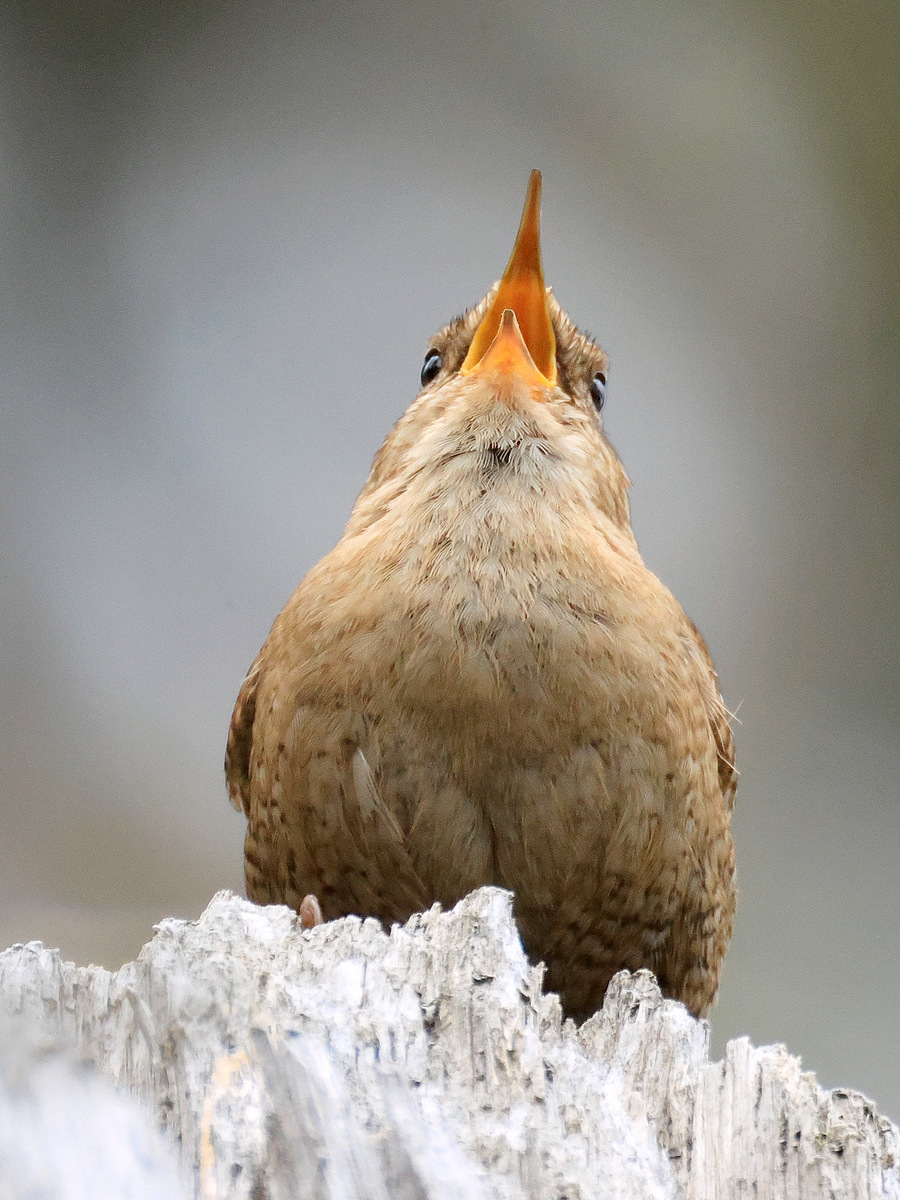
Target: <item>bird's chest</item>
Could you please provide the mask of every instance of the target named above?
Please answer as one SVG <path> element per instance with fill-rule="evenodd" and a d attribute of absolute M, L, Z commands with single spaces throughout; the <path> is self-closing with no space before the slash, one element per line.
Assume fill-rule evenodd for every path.
<path fill-rule="evenodd" d="M 683 618 L 668 593 L 634 556 L 630 559 L 575 513 L 552 507 L 537 489 L 531 500 L 497 490 L 471 498 L 458 487 L 447 492 L 446 510 L 434 519 L 347 542 L 308 577 L 276 634 L 295 666 L 286 685 L 285 722 L 299 709 L 326 708 L 353 715 L 347 753 L 359 748 L 378 794 L 399 826 L 419 876 L 434 896 L 449 904 L 479 883 L 498 882 L 515 889 L 522 912 L 547 913 L 578 871 L 593 879 L 598 860 L 677 859 L 694 795 L 710 789 L 715 760 L 698 692 L 695 666 L 681 636 Z"/>
<path fill-rule="evenodd" d="M 422 525 L 387 563 L 384 573 L 384 628 L 404 668 L 405 684 L 420 703 L 439 681 L 443 701 L 480 704 L 559 702 L 560 696 L 586 685 L 585 674 L 616 658 L 633 658 L 628 672 L 639 671 L 640 643 L 654 638 L 652 603 L 634 587 L 636 573 L 630 564 L 616 563 L 614 553 L 593 528 L 584 528 L 540 496 L 495 488 Z M 638 572 L 638 584 L 656 581 L 644 570 Z"/>
<path fill-rule="evenodd" d="M 301 645 L 287 654 L 297 663 L 296 691 L 305 697 L 346 697 L 389 737 L 391 730 L 443 751 L 455 776 L 497 778 L 498 770 L 538 766 L 551 756 L 587 745 L 626 747 L 630 740 L 666 740 L 671 705 L 681 703 L 691 669 L 671 597 L 625 543 L 601 528 L 586 506 L 575 502 L 572 482 L 559 466 L 528 458 L 474 471 L 464 463 L 457 476 L 429 481 L 428 490 L 359 534 L 347 538 L 303 584 L 282 628 L 287 638 L 300 637 Z"/>

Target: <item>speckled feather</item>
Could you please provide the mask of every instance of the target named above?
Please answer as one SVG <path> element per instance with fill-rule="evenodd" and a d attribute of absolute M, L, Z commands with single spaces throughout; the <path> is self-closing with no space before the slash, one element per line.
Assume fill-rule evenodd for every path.
<path fill-rule="evenodd" d="M 605 354 L 548 298 L 557 345 L 558 384 L 543 403 L 513 381 L 493 388 L 458 371 L 494 292 L 432 339 L 444 365 L 386 438 L 340 542 L 305 578 L 276 621 L 239 694 L 230 732 L 226 768 L 231 801 L 247 814 L 246 882 L 251 899 L 299 906 L 306 893 L 317 895 L 326 920 L 353 912 L 399 922 L 437 900 L 448 906 L 482 883 L 510 887 L 527 952 L 548 965 L 547 983 L 578 1020 L 596 1010 L 616 969 L 650 967 L 666 992 L 700 1015 L 709 1011 L 732 928 L 735 896 L 730 816 L 736 781 L 731 733 L 707 647 L 672 595 L 643 564 L 630 527 L 626 477 L 588 394 L 592 376 L 607 367 Z"/>

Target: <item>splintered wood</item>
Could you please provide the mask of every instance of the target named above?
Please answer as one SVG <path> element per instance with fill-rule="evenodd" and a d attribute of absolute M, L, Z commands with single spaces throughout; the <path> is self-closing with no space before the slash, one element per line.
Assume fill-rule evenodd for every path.
<path fill-rule="evenodd" d="M 59 1065 L 53 1094 L 79 1109 L 82 1130 L 65 1152 L 74 1156 L 89 1145 L 99 1182 L 103 1156 L 96 1140 L 105 1136 L 117 1161 L 123 1154 L 123 1129 L 141 1115 L 107 1087 L 103 1075 L 131 1094 L 178 1148 L 184 1178 L 202 1200 L 728 1200 L 746 1195 L 775 1200 L 900 1198 L 900 1133 L 857 1092 L 824 1091 L 782 1047 L 754 1048 L 745 1038 L 729 1044 L 723 1062 L 709 1063 L 707 1025 L 664 998 L 649 972 L 617 975 L 601 1011 L 579 1028 L 562 1021 L 556 997 L 542 994 L 540 967 L 530 967 L 520 946 L 509 894 L 484 888 L 444 914 L 436 908 L 386 932 L 375 921 L 352 918 L 308 928 L 286 907 L 261 908 L 226 893 L 218 894 L 198 922 L 164 921 L 137 960 L 114 974 L 98 967 L 77 968 L 35 942 L 0 953 L 0 1009 L 13 1023 L 6 1041 L 53 1040 L 73 1048 L 99 1069 L 90 1086 L 105 1098 L 85 1108 L 83 1071 Z M 38 1105 L 21 1103 L 22 1080 L 34 1080 L 44 1068 L 37 1050 L 9 1069 L 0 1056 L 0 1169 L 22 1148 L 54 1137 L 54 1123 Z M 170 1163 L 154 1173 L 152 1189 L 101 1187 L 105 1197 L 181 1197 Z M 75 1162 L 40 1194 L 65 1200 L 91 1194 L 70 1189 L 84 1165 Z M 117 1103 L 129 1106 L 127 1120 L 111 1121 L 106 1114 Z M 149 1170 L 149 1150 L 134 1149 L 141 1170 Z M 0 1188 L 5 1200 L 38 1193 Z"/>

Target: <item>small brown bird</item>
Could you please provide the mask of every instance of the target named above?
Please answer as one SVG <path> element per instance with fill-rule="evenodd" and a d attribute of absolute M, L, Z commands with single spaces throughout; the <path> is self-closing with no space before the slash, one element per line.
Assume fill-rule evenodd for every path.
<path fill-rule="evenodd" d="M 547 984 L 577 1020 L 596 1010 L 616 970 L 650 968 L 666 993 L 701 1015 L 709 1012 L 733 923 L 735 896 L 730 816 L 736 782 L 731 731 L 705 642 L 668 590 L 642 563 L 630 525 L 626 473 L 603 432 L 600 415 L 606 389 L 607 357 L 565 314 L 544 284 L 539 244 L 540 173 L 533 172 L 514 250 L 502 279 L 480 304 L 434 336 L 421 371 L 422 391 L 386 438 L 337 547 L 309 572 L 277 619 L 240 691 L 230 729 L 226 766 L 230 799 L 247 814 L 246 893 L 258 903 L 288 903 L 311 921 L 354 913 L 399 922 L 436 901 L 449 906 L 481 884 L 510 888 L 526 951 L 548 965 Z"/>

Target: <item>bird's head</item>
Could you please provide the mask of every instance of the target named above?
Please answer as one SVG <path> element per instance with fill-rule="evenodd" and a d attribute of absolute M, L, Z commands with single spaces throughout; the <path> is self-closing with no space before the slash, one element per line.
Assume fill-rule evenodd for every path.
<path fill-rule="evenodd" d="M 354 516 L 364 524 L 393 500 L 405 504 L 425 503 L 451 491 L 458 496 L 477 489 L 507 496 L 541 494 L 550 501 L 557 493 L 631 536 L 627 495 L 629 481 L 615 451 L 604 435 L 600 411 L 606 398 L 607 354 L 573 324 L 544 283 L 540 244 L 541 173 L 535 169 L 531 175 L 516 242 L 503 276 L 478 305 L 450 323 L 431 339 L 421 373 L 422 391 L 389 435 L 376 460 Z"/>

